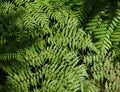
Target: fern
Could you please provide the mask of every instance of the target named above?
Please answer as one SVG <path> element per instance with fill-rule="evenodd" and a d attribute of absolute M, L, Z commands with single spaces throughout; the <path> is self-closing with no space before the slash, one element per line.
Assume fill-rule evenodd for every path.
<path fill-rule="evenodd" d="M 1 0 L 0 3 L 0 51 L 0 92 L 55 92 L 104 92 L 120 92 L 120 72 L 119 74 L 120 66 L 119 58 L 120 54 L 120 40 L 119 21 L 120 23 L 119 13 L 120 1 L 118 0 L 110 1 L 112 0 L 91 0 L 93 1 L 85 0 L 12 0 Z"/>
<path fill-rule="evenodd" d="M 93 32 L 94 37 L 93 39 L 95 40 L 95 44 L 97 47 L 98 48 L 103 48 L 107 50 L 108 50 L 112 47 L 112 43 L 111 39 L 113 39 L 112 33 L 113 34 L 114 34 L 114 30 L 115 31 L 119 20 L 119 16 L 118 12 L 119 8 L 119 0 L 118 2 L 116 1 L 115 0 L 113 5 L 112 2 L 104 2 L 106 3 L 106 7 L 101 12 L 96 15 L 98 16 L 96 16 L 92 19 L 90 23 L 86 24 L 89 26 L 85 28 L 89 31 L 91 30 L 92 34 Z M 111 7 L 116 7 L 114 8 Z M 94 26 L 95 25 L 97 26 Z M 119 40 L 118 41 L 119 43 Z"/>

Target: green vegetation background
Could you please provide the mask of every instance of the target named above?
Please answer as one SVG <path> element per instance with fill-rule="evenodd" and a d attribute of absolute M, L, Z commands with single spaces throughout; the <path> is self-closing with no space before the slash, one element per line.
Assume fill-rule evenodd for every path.
<path fill-rule="evenodd" d="M 120 0 L 0 0 L 0 92 L 120 92 Z"/>

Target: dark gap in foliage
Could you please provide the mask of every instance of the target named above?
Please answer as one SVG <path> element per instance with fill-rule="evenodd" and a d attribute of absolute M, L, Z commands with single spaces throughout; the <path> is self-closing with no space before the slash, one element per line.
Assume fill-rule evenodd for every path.
<path fill-rule="evenodd" d="M 92 73 L 90 66 L 87 66 L 87 70 L 86 71 L 89 76 L 89 78 L 90 78 L 94 79 L 93 75 L 93 71 Z M 92 66 L 92 65 L 91 64 L 91 66 Z"/>
<path fill-rule="evenodd" d="M 116 6 L 118 1 L 120 0 L 108 0 L 112 6 Z"/>
<path fill-rule="evenodd" d="M 36 72 L 36 68 L 32 66 L 31 68 L 31 72 L 34 73 Z"/>
<path fill-rule="evenodd" d="M 44 66 L 42 65 L 36 65 L 34 66 L 30 66 L 31 72 L 34 73 L 35 73 L 39 70 L 43 71 L 41 69 L 43 68 L 40 68 Z M 45 64 L 44 63 L 44 65 L 45 65 Z"/>
<path fill-rule="evenodd" d="M 34 2 L 34 0 L 30 0 L 29 2 Z"/>
<path fill-rule="evenodd" d="M 84 50 L 81 48 L 79 49 L 78 50 L 79 55 L 87 55 L 89 51 L 90 53 L 90 49 L 88 48 L 87 48 Z"/>
<path fill-rule="evenodd" d="M 39 89 L 43 88 L 41 87 L 41 83 L 38 83 L 37 86 L 33 85 L 30 84 L 29 88 L 28 88 L 30 92 L 34 92 L 32 91 L 36 88 Z"/>
<path fill-rule="evenodd" d="M 50 47 L 50 43 L 46 42 L 46 47 Z"/>
<path fill-rule="evenodd" d="M 30 92 L 32 92 L 34 90 L 34 86 L 32 85 L 30 85 L 28 89 L 29 89 Z"/>
<path fill-rule="evenodd" d="M 71 48 L 69 44 L 67 44 L 67 47 L 70 51 Z"/>
<path fill-rule="evenodd" d="M 48 39 L 46 38 L 50 37 L 50 33 L 46 34 L 43 36 L 43 39 Z"/>
<path fill-rule="evenodd" d="M 76 66 L 78 66 L 85 63 L 84 62 L 82 59 L 81 59 L 80 59 Z"/>
<path fill-rule="evenodd" d="M 73 11 L 77 11 L 79 9 L 80 5 L 79 5 L 75 3 L 76 4 L 72 4 L 71 8 Z"/>
<path fill-rule="evenodd" d="M 7 77 L 8 74 L 4 71 L 1 69 L 0 70 L 0 84 L 4 85 L 6 83 Z"/>
<path fill-rule="evenodd" d="M 105 78 L 103 78 L 103 82 L 100 83 L 100 86 L 103 88 L 101 89 L 105 89 L 105 84 L 107 81 L 107 79 Z"/>
<path fill-rule="evenodd" d="M 39 89 L 43 88 L 41 86 L 41 82 L 36 85 L 38 86 L 32 85 L 30 84 L 28 89 L 29 89 L 30 92 L 34 92 L 32 91 L 36 88 Z"/>
<path fill-rule="evenodd" d="M 21 6 L 25 7 L 25 3 L 22 3 Z"/>
<path fill-rule="evenodd" d="M 57 22 L 57 20 L 53 18 L 49 18 L 50 21 L 49 26 L 51 29 Z"/>
<path fill-rule="evenodd" d="M 43 73 L 42 78 L 39 79 L 39 84 L 38 82 L 37 88 L 41 89 L 43 85 L 43 81 L 45 80 L 45 75 Z"/>
<path fill-rule="evenodd" d="M 42 81 L 37 84 L 37 88 L 40 89 L 42 88 Z"/>
<path fill-rule="evenodd" d="M 44 65 L 49 64 L 49 59 L 45 59 L 44 64 Z"/>
<path fill-rule="evenodd" d="M 43 74 L 42 77 L 42 81 L 46 80 L 45 79 L 45 74 Z"/>
<path fill-rule="evenodd" d="M 109 17 L 104 15 L 101 16 L 101 17 L 103 21 L 109 20 L 108 19 Z"/>
<path fill-rule="evenodd" d="M 42 84 L 41 86 L 42 83 L 41 82 L 37 84 L 37 88 L 40 89 L 42 88 Z"/>

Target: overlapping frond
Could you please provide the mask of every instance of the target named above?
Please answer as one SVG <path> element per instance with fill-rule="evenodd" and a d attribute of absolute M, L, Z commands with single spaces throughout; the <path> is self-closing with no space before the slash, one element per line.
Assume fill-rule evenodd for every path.
<path fill-rule="evenodd" d="M 120 32 L 119 28 L 120 22 L 120 1 L 114 0 L 115 1 L 107 0 L 45 0 L 5 0 L 1 0 L 0 3 L 0 66 L 0 91 L 11 92 L 74 92 L 120 92 L 120 71 L 119 73 L 120 67 L 119 57 L 120 55 Z"/>
<path fill-rule="evenodd" d="M 106 50 L 110 50 L 114 43 L 112 42 L 115 41 L 119 44 L 119 39 L 118 34 L 119 36 L 119 31 L 117 31 L 117 27 L 119 26 L 119 1 L 114 1 L 114 3 L 113 5 L 111 1 L 111 3 L 105 2 L 106 3 L 106 7 L 104 8 L 99 12 L 92 18 L 91 19 L 88 23 L 86 29 L 86 31 L 89 31 L 92 35 L 93 33 L 93 39 L 97 48 L 101 49 L 102 48 Z M 95 11 L 96 13 L 96 8 Z M 117 38 L 116 40 L 114 39 Z M 116 33 L 116 37 L 115 35 Z"/>

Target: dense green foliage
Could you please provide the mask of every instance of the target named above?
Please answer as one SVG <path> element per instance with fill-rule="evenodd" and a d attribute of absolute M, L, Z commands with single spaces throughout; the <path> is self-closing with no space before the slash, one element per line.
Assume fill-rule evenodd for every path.
<path fill-rule="evenodd" d="M 0 0 L 0 91 L 3 92 L 120 92 L 120 29 L 120 0 Z"/>

